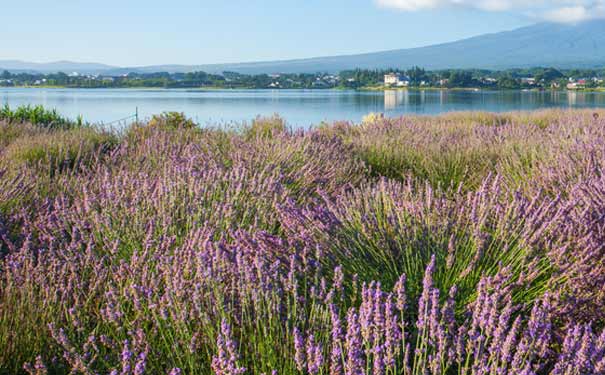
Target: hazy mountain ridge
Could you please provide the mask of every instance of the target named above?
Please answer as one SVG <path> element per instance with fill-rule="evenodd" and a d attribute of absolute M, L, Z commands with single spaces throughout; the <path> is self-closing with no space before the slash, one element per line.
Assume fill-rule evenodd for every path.
<path fill-rule="evenodd" d="M 73 72 L 84 73 L 90 73 L 90 74 L 103 72 L 116 68 L 109 65 L 98 63 L 84 63 L 68 61 L 61 61 L 46 63 L 27 62 L 19 60 L 0 60 L 0 70 L 8 70 L 14 72 L 28 72 L 51 73 L 61 71 L 67 73 Z"/>
<path fill-rule="evenodd" d="M 333 56 L 291 60 L 225 64 L 187 65 L 159 65 L 139 67 L 114 67 L 102 64 L 90 63 L 77 63 L 65 61 L 52 63 L 29 63 L 17 61 L 0 61 L 0 68 L 12 71 L 35 71 L 45 73 L 57 71 L 115 75 L 131 72 L 147 73 L 164 71 L 173 72 L 205 71 L 211 73 L 219 73 L 229 71 L 252 74 L 269 73 L 336 72 L 349 69 L 407 68 L 417 65 L 432 70 L 452 68 L 468 69 L 473 68 L 500 69 L 551 66 L 561 68 L 589 68 L 605 66 L 605 20 L 597 20 L 574 25 L 544 23 L 503 32 L 487 34 L 453 42 L 421 47 L 352 55 Z"/>

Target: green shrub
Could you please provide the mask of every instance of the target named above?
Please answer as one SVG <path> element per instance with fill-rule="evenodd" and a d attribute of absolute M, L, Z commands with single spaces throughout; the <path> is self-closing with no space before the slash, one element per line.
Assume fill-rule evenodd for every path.
<path fill-rule="evenodd" d="M 150 121 L 148 122 L 147 126 L 155 128 L 166 129 L 191 129 L 199 127 L 192 119 L 186 117 L 185 113 L 179 112 L 165 112 L 159 115 L 154 115 Z"/>
<path fill-rule="evenodd" d="M 244 128 L 244 135 L 247 140 L 251 140 L 257 138 L 271 138 L 275 135 L 285 133 L 287 132 L 287 125 L 284 119 L 275 113 L 273 116 L 267 117 L 263 117 L 259 116 L 253 120 L 251 125 Z"/>
<path fill-rule="evenodd" d="M 80 117 L 75 121 L 70 120 L 62 116 L 54 109 L 49 110 L 40 105 L 36 106 L 27 105 L 18 107 L 14 110 L 11 109 L 7 103 L 0 111 L 0 120 L 4 120 L 10 122 L 24 123 L 28 122 L 37 126 L 52 129 L 65 129 L 85 126 L 82 117 Z"/>

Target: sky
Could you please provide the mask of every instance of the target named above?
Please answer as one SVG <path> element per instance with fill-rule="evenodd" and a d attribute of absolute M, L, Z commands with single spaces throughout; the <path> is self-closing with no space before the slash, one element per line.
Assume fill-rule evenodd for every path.
<path fill-rule="evenodd" d="M 103 63 L 118 66 L 137 66 L 167 64 L 200 64 L 275 60 L 348 54 L 414 47 L 446 42 L 486 33 L 508 30 L 542 21 L 575 22 L 593 18 L 603 18 L 605 14 L 605 0 L 218 0 L 107 0 L 97 1 L 71 0 L 0 0 L 0 60 L 21 60 L 33 62 L 70 61 Z"/>

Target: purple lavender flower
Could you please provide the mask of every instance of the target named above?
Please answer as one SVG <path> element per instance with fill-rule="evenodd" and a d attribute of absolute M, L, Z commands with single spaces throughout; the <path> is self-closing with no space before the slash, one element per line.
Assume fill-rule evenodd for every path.
<path fill-rule="evenodd" d="M 352 309 L 350 309 L 347 315 L 347 331 L 345 341 L 346 356 L 345 373 L 347 375 L 363 375 L 364 371 L 363 369 L 364 363 L 361 339 L 361 329 L 358 321 L 358 317 Z"/>
<path fill-rule="evenodd" d="M 434 254 L 431 258 L 431 260 L 426 269 L 425 274 L 423 281 L 423 290 L 419 299 L 418 306 L 418 318 L 416 324 L 418 331 L 424 331 L 427 327 L 430 322 L 430 315 L 431 295 L 433 288 L 433 274 L 435 267 L 435 257 Z"/>
<path fill-rule="evenodd" d="M 134 375 L 142 375 L 145 373 L 146 363 L 146 355 L 143 351 L 138 357 L 135 366 L 134 371 Z"/>
<path fill-rule="evenodd" d="M 301 373 L 306 366 L 305 341 L 299 329 L 296 326 L 293 333 L 294 337 L 295 357 L 295 361 L 298 371 Z"/>
<path fill-rule="evenodd" d="M 246 369 L 242 367 L 238 367 L 237 362 L 239 359 L 239 355 L 237 354 L 235 342 L 231 339 L 231 328 L 225 319 L 223 319 L 221 325 L 221 331 L 217 338 L 217 344 L 218 352 L 212 359 L 212 363 L 211 365 L 212 369 L 216 375 L 239 375 L 244 373 Z"/>
<path fill-rule="evenodd" d="M 402 274 L 399 278 L 394 287 L 396 296 L 396 306 L 400 313 L 402 313 L 405 311 L 407 303 L 406 286 L 406 275 Z"/>
<path fill-rule="evenodd" d="M 133 356 L 134 355 L 130 349 L 130 344 L 129 340 L 124 340 L 123 343 L 123 348 L 121 354 L 121 361 L 122 369 L 121 374 L 124 375 L 129 374 L 131 370 L 131 360 Z"/>
<path fill-rule="evenodd" d="M 393 298 L 392 294 L 389 294 L 386 299 L 384 308 L 385 312 L 384 339 L 384 363 L 387 369 L 393 369 L 395 365 L 396 357 L 399 350 L 399 343 L 401 339 L 401 333 L 399 328 L 398 319 L 395 313 L 395 307 L 393 303 Z"/>
<path fill-rule="evenodd" d="M 323 365 L 323 352 L 321 344 L 315 342 L 315 338 L 313 334 L 308 337 L 307 342 L 306 350 L 307 356 L 307 370 L 310 375 L 314 375 L 319 372 Z"/>
<path fill-rule="evenodd" d="M 373 375 L 384 375 L 385 373 L 385 366 L 382 347 L 378 346 L 373 349 Z"/>
<path fill-rule="evenodd" d="M 332 346 L 330 356 L 330 375 L 343 375 L 343 367 L 342 362 L 343 356 L 342 349 L 344 341 L 343 330 L 340 317 L 337 309 L 335 305 L 331 304 L 329 307 L 330 311 L 331 321 L 332 326 L 331 335 L 331 344 Z"/>
<path fill-rule="evenodd" d="M 48 372 L 47 368 L 44 363 L 41 356 L 37 356 L 34 364 L 26 363 L 23 365 L 23 369 L 29 374 L 32 375 L 47 375 Z"/>

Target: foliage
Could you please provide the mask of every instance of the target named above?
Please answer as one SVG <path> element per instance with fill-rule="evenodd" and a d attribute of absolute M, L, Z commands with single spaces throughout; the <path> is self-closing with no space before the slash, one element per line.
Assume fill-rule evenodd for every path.
<path fill-rule="evenodd" d="M 287 131 L 287 128 L 285 120 L 275 113 L 272 117 L 263 117 L 259 116 L 253 120 L 250 126 L 244 129 L 245 137 L 250 140 L 250 139 L 261 138 L 271 138 L 279 134 Z"/>
<path fill-rule="evenodd" d="M 175 130 L 182 129 L 192 129 L 198 126 L 192 119 L 187 118 L 185 114 L 181 112 L 165 112 L 160 115 L 153 115 L 147 126 L 156 127 L 166 129 L 171 129 Z"/>
<path fill-rule="evenodd" d="M 64 73 L 43 74 L 25 73 L 11 73 L 5 70 L 0 76 L 0 86 L 51 86 L 97 88 L 121 88 L 142 87 L 165 88 L 215 88 L 238 89 L 303 89 L 358 88 L 382 86 L 384 82 L 384 75 L 388 73 L 398 73 L 405 77 L 411 87 L 430 87 L 511 89 L 548 88 L 554 83 L 565 86 L 569 79 L 586 79 L 585 87 L 592 88 L 602 85 L 605 74 L 604 69 L 576 69 L 560 70 L 550 67 L 538 67 L 526 69 L 510 69 L 502 71 L 479 69 L 456 69 L 428 71 L 421 67 L 414 66 L 407 69 L 359 69 L 343 71 L 337 74 L 333 72 L 326 72 L 294 74 L 262 74 L 250 75 L 227 71 L 220 74 L 212 74 L 201 71 L 184 73 L 157 72 L 153 73 L 130 73 L 118 76 L 78 75 L 68 75 Z M 526 78 L 534 78 L 534 83 L 527 82 Z"/>
<path fill-rule="evenodd" d="M 10 122 L 14 122 L 23 123 L 28 122 L 45 128 L 54 129 L 63 129 L 77 127 L 82 127 L 84 124 L 81 117 L 74 122 L 63 117 L 54 109 L 50 110 L 45 109 L 43 106 L 21 106 L 13 110 L 12 110 L 7 103 L 3 108 L 0 109 L 0 121 L 3 120 Z"/>

